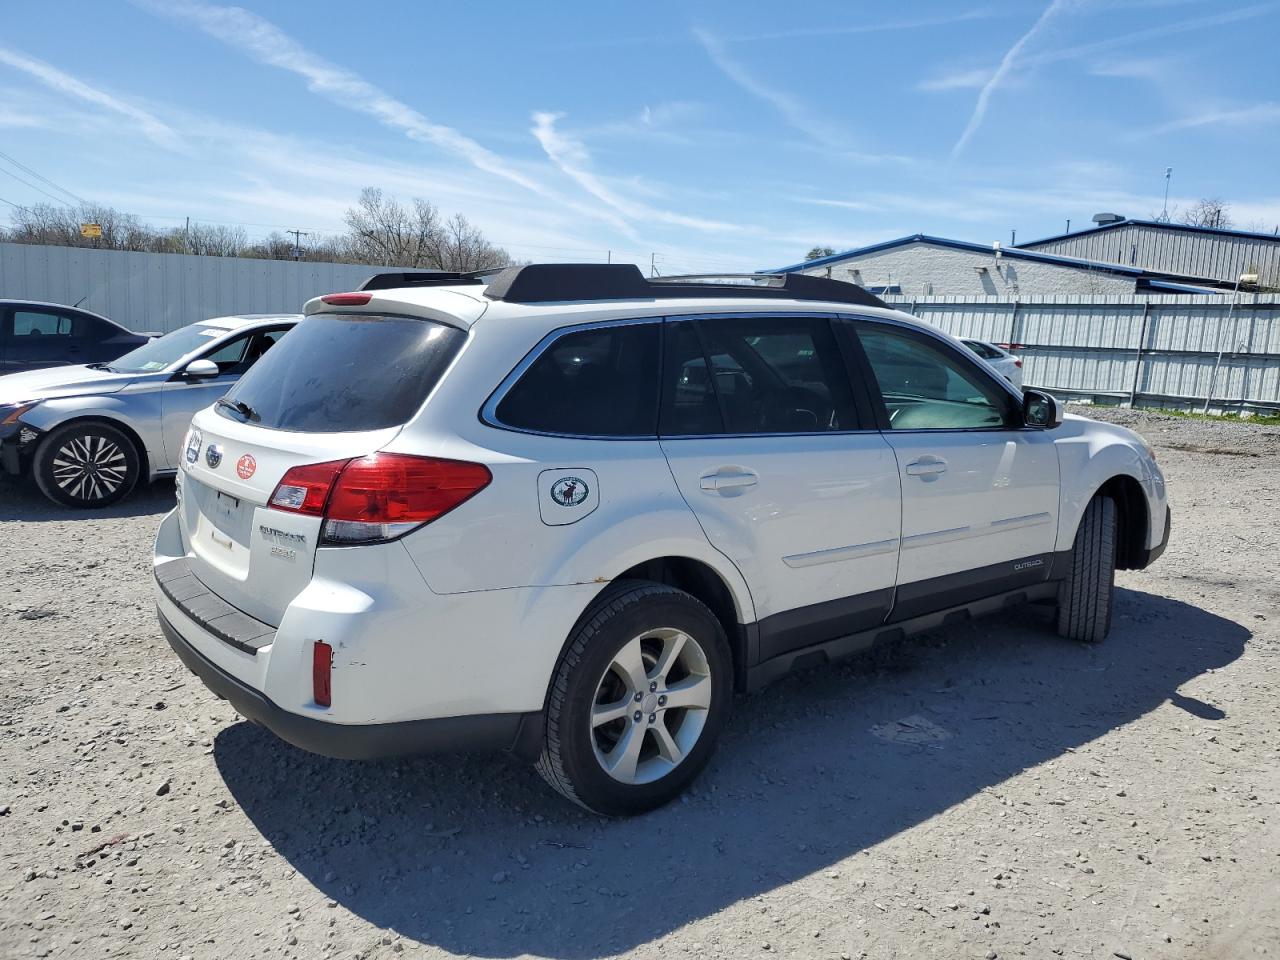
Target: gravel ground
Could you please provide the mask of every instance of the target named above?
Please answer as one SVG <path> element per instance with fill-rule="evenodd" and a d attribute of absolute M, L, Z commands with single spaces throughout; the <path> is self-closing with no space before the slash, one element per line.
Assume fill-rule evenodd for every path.
<path fill-rule="evenodd" d="M 73 517 L 14 485 L 0 486 L 0 633 L 9 648 L 0 675 L 0 957 L 248 957 L 537 956 L 928 958 L 1228 958 L 1280 953 L 1280 727 L 1277 710 L 1280 429 L 1109 411 L 1108 418 L 1136 426 L 1156 445 L 1172 485 L 1176 514 L 1171 548 L 1148 572 L 1122 574 L 1113 636 L 1097 648 L 1056 640 L 1044 610 L 1027 609 L 937 632 L 893 650 L 787 680 L 739 701 L 716 759 L 686 801 L 630 822 L 600 821 L 558 801 L 531 770 L 502 755 L 354 765 L 305 755 L 240 719 L 180 666 L 157 631 L 150 596 L 149 541 L 173 489 L 164 483 L 105 513 Z"/>

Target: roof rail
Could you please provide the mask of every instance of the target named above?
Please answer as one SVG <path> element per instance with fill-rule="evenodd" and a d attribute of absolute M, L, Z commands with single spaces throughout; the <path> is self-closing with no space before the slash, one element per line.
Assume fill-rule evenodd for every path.
<path fill-rule="evenodd" d="M 374 274 L 361 284 L 357 289 L 363 291 L 425 286 L 442 286 L 477 285 L 485 283 L 481 277 L 496 271 L 462 273 L 445 271 L 413 271 L 409 272 L 385 272 Z"/>
<path fill-rule="evenodd" d="M 711 274 L 647 279 L 635 264 L 532 264 L 505 269 L 492 280 L 484 293 L 488 299 L 514 303 L 536 303 L 631 299 L 734 298 L 808 300 L 885 307 L 883 301 L 853 283 L 801 274 Z M 707 282 L 727 279 L 751 281 L 747 283 Z"/>

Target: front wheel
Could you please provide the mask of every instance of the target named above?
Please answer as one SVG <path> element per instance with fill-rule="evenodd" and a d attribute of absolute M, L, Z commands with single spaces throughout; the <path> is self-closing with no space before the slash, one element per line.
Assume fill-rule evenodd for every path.
<path fill-rule="evenodd" d="M 637 582 L 624 584 L 601 600 L 575 631 L 559 664 L 547 702 L 544 750 L 536 766 L 546 781 L 567 798 L 592 811 L 608 815 L 631 815 L 655 808 L 677 797 L 707 764 L 728 713 L 732 694 L 732 661 L 724 631 L 712 612 L 691 595 L 664 584 Z"/>
<path fill-rule="evenodd" d="M 43 439 L 33 459 L 33 474 L 38 487 L 47 498 L 64 506 L 76 508 L 98 508 L 114 503 L 130 492 L 138 481 L 141 459 L 133 442 L 124 432 L 107 423 L 90 421 L 70 424 L 54 430 Z"/>
<path fill-rule="evenodd" d="M 1109 634 L 1112 615 L 1116 558 L 1117 512 L 1114 500 L 1105 496 L 1097 496 L 1086 507 L 1073 545 L 1068 573 L 1059 588 L 1057 630 L 1062 637 L 1087 642 L 1099 642 Z"/>

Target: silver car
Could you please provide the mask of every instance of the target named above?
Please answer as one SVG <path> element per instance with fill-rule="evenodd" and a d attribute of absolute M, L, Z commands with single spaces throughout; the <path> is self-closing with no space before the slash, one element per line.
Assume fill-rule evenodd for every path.
<path fill-rule="evenodd" d="M 175 472 L 182 453 L 181 446 L 193 414 L 220 399 L 250 366 L 301 319 L 300 314 L 221 317 L 195 323 L 147 343 L 108 363 L 58 367 L 0 376 L 0 468 L 11 475 L 31 474 L 40 490 L 52 501 L 68 507 L 90 508 L 108 505 L 127 495 L 137 483 Z"/>

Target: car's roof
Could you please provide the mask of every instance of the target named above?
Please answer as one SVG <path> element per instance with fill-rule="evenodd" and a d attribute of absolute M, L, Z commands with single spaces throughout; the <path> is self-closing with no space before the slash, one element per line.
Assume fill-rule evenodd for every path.
<path fill-rule="evenodd" d="M 347 312 L 421 315 L 463 329 L 469 329 L 483 316 L 486 320 L 523 321 L 551 328 L 600 319 L 752 312 L 785 313 L 791 312 L 853 314 L 888 317 L 935 331 L 931 324 L 898 310 L 845 303 L 771 297 L 758 299 L 739 296 L 703 296 L 608 300 L 584 300 L 538 303 L 514 303 L 490 300 L 484 296 L 485 285 L 473 285 L 409 287 L 369 291 L 369 303 L 357 307 L 325 304 L 320 297 L 308 301 L 304 309 L 308 315 L 321 312 Z"/>
<path fill-rule="evenodd" d="M 0 306 L 26 306 L 66 310 L 73 310 L 80 313 L 96 317 L 116 326 L 122 325 L 101 314 L 83 307 L 49 301 L 42 301 L 25 299 L 3 298 L 0 302 Z"/>

